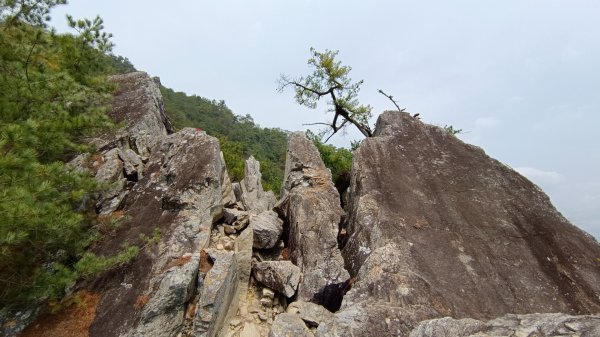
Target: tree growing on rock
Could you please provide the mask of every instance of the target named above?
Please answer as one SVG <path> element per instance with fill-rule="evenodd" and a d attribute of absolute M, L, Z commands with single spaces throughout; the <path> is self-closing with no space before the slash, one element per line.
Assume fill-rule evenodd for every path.
<path fill-rule="evenodd" d="M 372 130 L 369 124 L 372 108 L 368 105 L 362 105 L 358 100 L 357 96 L 363 81 L 353 82 L 349 75 L 351 67 L 343 65 L 336 58 L 338 51 L 325 50 L 325 52 L 320 52 L 311 47 L 311 56 L 308 61 L 309 66 L 314 70 L 311 75 L 292 78 L 287 75 L 281 75 L 278 88 L 280 92 L 290 86 L 294 89 L 296 102 L 311 109 L 315 109 L 319 100 L 324 97 L 330 106 L 328 112 L 334 113 L 331 122 L 325 123 L 314 123 L 310 125 L 326 125 L 325 134 L 331 132 L 324 142 L 327 142 L 334 134 L 352 124 L 366 137 L 372 137 Z"/>

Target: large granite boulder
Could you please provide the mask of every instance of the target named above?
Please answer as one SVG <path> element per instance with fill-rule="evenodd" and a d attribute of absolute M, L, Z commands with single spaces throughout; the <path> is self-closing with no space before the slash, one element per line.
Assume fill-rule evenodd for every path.
<path fill-rule="evenodd" d="M 298 290 L 298 300 L 311 301 L 322 305 L 331 310 L 339 309 L 346 281 L 350 278 L 344 267 L 344 262 L 338 248 L 337 238 L 341 219 L 343 213 L 338 192 L 332 183 L 330 171 L 325 167 L 318 151 L 312 142 L 302 133 L 292 133 L 289 138 L 282 196 L 276 207 L 287 225 L 287 241 L 291 261 L 299 267 L 304 275 Z"/>
<path fill-rule="evenodd" d="M 438 127 L 427 125 L 405 113 L 387 112 L 380 116 L 374 137 L 366 139 L 354 155 L 349 205 L 348 240 L 342 251 L 346 264 L 355 281 L 333 323 L 320 325 L 321 335 L 406 336 L 421 320 L 447 316 L 485 320 L 511 313 L 541 313 L 560 312 L 570 314 L 596 313 L 600 311 L 600 275 L 596 259 L 600 254 L 600 246 L 595 239 L 569 223 L 552 205 L 548 197 L 536 186 L 513 170 L 488 156 L 479 148 L 466 144 Z"/>

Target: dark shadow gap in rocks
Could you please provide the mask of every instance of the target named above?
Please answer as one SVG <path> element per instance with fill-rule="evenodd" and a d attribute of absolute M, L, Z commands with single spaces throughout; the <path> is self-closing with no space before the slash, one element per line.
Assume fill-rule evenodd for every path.
<path fill-rule="evenodd" d="M 311 301 L 312 302 L 320 304 L 328 310 L 332 312 L 336 312 L 340 309 L 348 282 L 341 282 L 343 283 L 332 284 L 328 285 L 321 290 L 318 294 L 315 294 Z"/>
<path fill-rule="evenodd" d="M 350 183 L 350 179 L 351 177 L 350 172 L 343 172 L 343 173 L 339 175 L 337 179 L 334 181 L 334 185 L 339 194 L 340 201 L 340 205 L 344 210 L 345 208 L 347 197 L 347 193 Z"/>

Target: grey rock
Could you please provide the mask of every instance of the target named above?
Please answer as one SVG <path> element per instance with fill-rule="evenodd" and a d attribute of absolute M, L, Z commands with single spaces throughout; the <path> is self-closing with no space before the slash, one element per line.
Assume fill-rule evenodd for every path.
<path fill-rule="evenodd" d="M 123 163 L 124 172 L 129 181 L 137 181 L 143 177 L 143 173 L 144 165 L 140 156 L 131 149 L 129 147 L 118 152 L 119 157 Z"/>
<path fill-rule="evenodd" d="M 301 275 L 300 268 L 296 266 L 289 261 L 262 261 L 254 264 L 252 268 L 252 274 L 257 281 L 270 288 L 288 297 L 292 297 L 296 292 Z"/>
<path fill-rule="evenodd" d="M 298 290 L 298 299 L 318 303 L 332 310 L 338 310 L 346 282 L 350 277 L 344 266 L 344 262 L 338 247 L 337 238 L 341 217 L 343 213 L 340 204 L 339 194 L 332 181 L 330 171 L 325 167 L 315 146 L 302 132 L 290 134 L 288 142 L 286 165 L 282 190 L 282 199 L 278 202 L 276 209 L 289 225 L 287 242 L 289 247 L 290 258 L 293 263 L 300 267 L 304 276 Z"/>
<path fill-rule="evenodd" d="M 223 214 L 224 220 L 226 224 L 232 225 L 239 219 L 248 216 L 248 212 L 239 210 L 234 208 L 225 208 Z"/>
<path fill-rule="evenodd" d="M 102 192 L 96 205 L 100 215 L 109 215 L 115 211 L 119 206 L 122 201 L 128 193 L 127 186 L 127 179 L 123 178 L 116 181 L 111 184 Z"/>
<path fill-rule="evenodd" d="M 252 267 L 253 232 L 250 230 L 245 230 L 235 239 L 235 250 L 238 267 L 239 283 L 239 295 L 238 295 L 240 306 L 247 306 L 246 299 L 248 290 L 248 286 L 250 279 Z"/>
<path fill-rule="evenodd" d="M 283 222 L 274 211 L 266 211 L 255 216 L 251 216 L 250 219 L 249 229 L 253 230 L 254 236 L 254 248 L 266 249 L 273 248 L 279 240 L 283 231 Z"/>
<path fill-rule="evenodd" d="M 318 327 L 321 323 L 326 322 L 331 322 L 334 318 L 334 314 L 332 313 L 322 306 L 314 303 L 302 301 L 298 301 L 288 304 L 287 313 L 294 314 L 298 315 L 305 323 L 308 327 Z"/>
<path fill-rule="evenodd" d="M 242 202 L 242 191 L 241 187 L 240 182 L 233 182 L 232 185 L 232 189 L 233 191 L 237 202 Z"/>
<path fill-rule="evenodd" d="M 123 178 L 123 163 L 119 156 L 120 151 L 118 148 L 114 148 L 105 153 L 104 152 L 102 163 L 98 169 L 95 178 L 98 182 L 109 184 L 114 182 Z"/>
<path fill-rule="evenodd" d="M 255 323 L 246 322 L 244 325 L 243 329 L 240 333 L 240 337 L 261 337 L 260 332 L 258 328 Z"/>
<path fill-rule="evenodd" d="M 450 337 L 469 336 L 477 332 L 481 331 L 484 326 L 484 323 L 478 320 L 467 318 L 458 320 L 450 317 L 445 317 L 445 318 L 423 321 L 410 333 L 409 337 L 428 337 L 432 336 L 441 337 Z"/>
<path fill-rule="evenodd" d="M 236 198 L 232 186 L 231 181 L 226 168 L 224 157 L 222 151 L 220 156 L 222 164 L 221 181 L 223 199 L 223 204 L 227 207 L 236 203 Z"/>
<path fill-rule="evenodd" d="M 223 326 L 226 318 L 232 310 L 234 313 L 238 308 L 230 306 L 235 299 L 237 294 L 238 280 L 238 270 L 236 258 L 233 252 L 225 252 L 214 250 L 207 250 L 214 263 L 204 279 L 202 291 L 196 307 L 196 314 L 193 326 L 195 336 L 200 337 L 211 337 L 216 336 L 219 331 Z"/>
<path fill-rule="evenodd" d="M 175 266 L 167 270 L 161 281 L 158 290 L 152 296 L 149 302 L 145 305 L 141 315 L 142 324 L 139 325 L 135 332 L 134 336 L 171 336 L 177 333 L 183 324 L 183 320 L 185 305 L 191 298 L 194 293 L 198 271 L 199 258 L 200 254 L 196 253 L 185 263 L 181 266 Z"/>
<path fill-rule="evenodd" d="M 183 326 L 184 311 L 187 303 L 181 302 L 184 285 L 190 278 L 187 268 L 189 263 L 196 264 L 191 269 L 197 271 L 199 263 L 186 261 L 186 256 L 192 256 L 208 245 L 212 222 L 222 214 L 221 162 L 218 140 L 191 129 L 185 129 L 167 137 L 152 151 L 141 180 L 136 183 L 118 207 L 127 213 L 127 217 L 114 238 L 101 242 L 98 250 L 119 252 L 121 245 L 132 238 L 138 238 L 141 233 L 149 237 L 154 236 L 155 230 L 160 230 L 159 241 L 155 244 L 147 245 L 132 262 L 123 269 L 122 276 L 104 280 L 102 298 L 96 312 L 96 317 L 90 328 L 90 335 L 135 336 L 149 336 L 153 337 L 177 335 Z M 133 304 L 142 296 L 147 296 L 149 300 L 142 310 L 136 310 Z M 120 285 L 125 277 L 134 287 L 126 289 Z M 183 263 L 185 268 L 172 268 Z M 173 286 L 179 291 L 171 291 Z"/>
<path fill-rule="evenodd" d="M 301 319 L 297 315 L 285 313 L 277 315 L 272 325 L 269 333 L 269 337 L 290 337 L 294 336 L 303 337 L 309 337 L 314 336 Z"/>
<path fill-rule="evenodd" d="M 553 207 L 548 198 L 538 187 L 508 167 L 489 157 L 480 149 L 466 144 L 438 127 L 426 125 L 406 113 L 386 112 L 380 116 L 374 137 L 367 138 L 354 153 L 348 204 L 348 240 L 343 249 L 343 256 L 351 274 L 357 276 L 352 289 L 346 294 L 334 324 L 328 324 L 322 329 L 364 336 L 407 335 L 420 321 L 447 316 L 485 320 L 513 312 L 534 312 L 595 313 L 600 311 L 600 278 L 594 258 L 600 255 L 600 244 L 589 235 L 572 225 Z"/>
<path fill-rule="evenodd" d="M 241 194 L 241 200 L 246 210 L 256 213 L 260 213 L 272 209 L 276 201 L 273 191 L 264 192 L 262 185 L 262 176 L 260 170 L 260 164 L 252 155 L 245 161 L 244 179 L 240 182 Z"/>
<path fill-rule="evenodd" d="M 26 310 L 16 312 L 10 312 L 8 308 L 4 308 L 0 309 L 0 336 L 11 337 L 15 337 L 19 336 L 22 331 L 37 318 L 42 308 L 39 307 Z"/>
<path fill-rule="evenodd" d="M 160 82 L 153 79 L 143 72 L 133 72 L 128 74 L 111 76 L 110 81 L 118 85 L 109 115 L 116 123 L 126 123 L 125 127 L 116 131 L 110 131 L 100 135 L 91 141 L 94 146 L 101 150 L 117 147 L 129 147 L 144 159 L 149 158 L 153 148 L 159 145 L 163 138 L 174 130 L 165 112 L 160 91 Z"/>
<path fill-rule="evenodd" d="M 265 298 L 274 299 L 275 294 L 273 290 L 270 289 L 265 287 L 265 288 L 262 289 L 262 297 Z"/>
<path fill-rule="evenodd" d="M 152 298 L 144 308 L 142 315 L 142 320 L 147 323 L 154 318 L 178 307 L 183 308 L 183 304 L 189 301 L 193 293 L 198 270 L 200 253 L 196 253 L 186 262 L 181 266 L 175 266 L 166 271 L 164 276 L 161 281 L 158 290 L 154 293 Z"/>
<path fill-rule="evenodd" d="M 562 314 L 539 314 L 517 315 L 510 314 L 487 322 L 483 322 L 471 319 L 454 319 L 449 317 L 423 321 L 410 333 L 410 337 L 484 337 L 507 336 L 570 336 L 591 337 L 600 336 L 600 316 L 573 316 Z"/>

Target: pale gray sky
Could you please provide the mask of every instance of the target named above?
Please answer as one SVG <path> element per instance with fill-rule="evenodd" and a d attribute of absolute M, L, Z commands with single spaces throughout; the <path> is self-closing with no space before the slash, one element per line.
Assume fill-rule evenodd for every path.
<path fill-rule="evenodd" d="M 480 146 L 490 155 L 518 170 L 545 190 L 559 210 L 575 224 L 600 238 L 600 29 L 600 2 L 596 0 L 434 0 L 424 1 L 385 0 L 296 0 L 143 1 L 123 0 L 71 0 L 70 4 L 54 11 L 54 23 L 61 31 L 65 30 L 65 12 L 81 18 L 99 15 L 105 20 L 106 30 L 114 34 L 115 53 L 128 57 L 136 67 L 162 79 L 163 84 L 176 90 L 213 99 L 223 99 L 236 114 L 250 114 L 262 126 L 304 131 L 303 123 L 325 120 L 324 110 L 312 111 L 301 108 L 294 103 L 291 92 L 276 94 L 276 80 L 281 72 L 293 75 L 306 74 L 309 48 L 340 50 L 339 59 L 353 67 L 352 78 L 365 80 L 360 97 L 363 103 L 372 104 L 375 114 L 394 107 L 376 91 L 380 88 L 396 97 L 408 111 L 421 113 L 423 121 L 435 124 L 451 124 L 466 131 L 461 137 L 464 141 Z M 356 131 L 332 139 L 335 145 L 345 145 L 360 136 Z"/>

